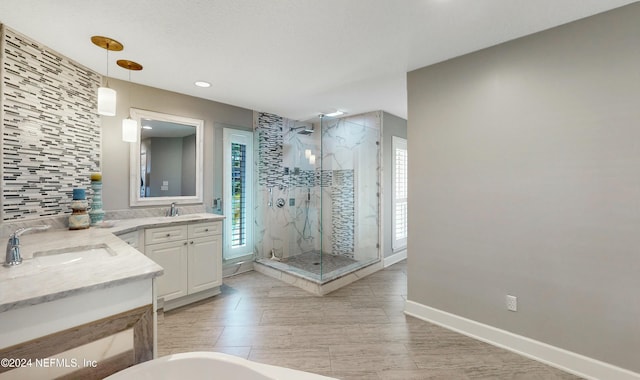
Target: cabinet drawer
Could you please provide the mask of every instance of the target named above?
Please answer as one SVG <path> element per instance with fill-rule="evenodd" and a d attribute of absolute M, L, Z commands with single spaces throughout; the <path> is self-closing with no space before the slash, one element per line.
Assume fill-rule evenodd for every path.
<path fill-rule="evenodd" d="M 201 223 L 191 224 L 187 227 L 189 228 L 188 234 L 189 238 L 194 238 L 210 236 L 214 235 L 218 235 L 222 233 L 221 228 L 222 222 L 212 222 L 210 223 Z"/>
<path fill-rule="evenodd" d="M 188 230 L 186 225 L 179 225 L 177 226 L 172 226 L 153 228 L 145 230 L 145 245 L 152 244 L 175 241 L 179 240 L 183 240 L 187 239 L 187 230 Z"/>

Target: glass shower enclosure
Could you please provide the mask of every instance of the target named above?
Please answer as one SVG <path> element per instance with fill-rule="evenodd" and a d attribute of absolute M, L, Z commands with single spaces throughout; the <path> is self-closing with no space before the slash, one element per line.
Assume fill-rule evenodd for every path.
<path fill-rule="evenodd" d="M 302 122 L 285 119 L 274 115 L 261 113 L 257 114 L 255 139 L 257 176 L 255 246 L 258 262 L 318 283 L 325 283 L 380 260 L 379 241 L 380 114 L 376 112 L 345 118 L 320 117 Z"/>

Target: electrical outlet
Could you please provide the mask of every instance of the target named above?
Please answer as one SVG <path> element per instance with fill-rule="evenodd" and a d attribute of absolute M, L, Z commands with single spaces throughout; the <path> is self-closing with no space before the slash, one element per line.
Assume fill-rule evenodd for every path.
<path fill-rule="evenodd" d="M 506 306 L 509 311 L 517 312 L 517 298 L 516 296 L 508 295 L 506 297 Z"/>

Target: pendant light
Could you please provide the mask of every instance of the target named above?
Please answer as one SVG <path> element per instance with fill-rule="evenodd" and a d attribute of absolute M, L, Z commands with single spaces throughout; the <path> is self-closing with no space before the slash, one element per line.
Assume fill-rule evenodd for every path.
<path fill-rule="evenodd" d="M 108 37 L 100 36 L 92 36 L 91 39 L 92 43 L 102 48 L 106 49 L 107 53 L 106 83 L 105 87 L 98 87 L 98 114 L 106 116 L 115 116 L 116 112 L 116 91 L 108 87 L 109 55 L 109 51 L 119 51 L 123 50 L 123 45 L 119 42 Z"/>
<path fill-rule="evenodd" d="M 131 118 L 129 113 L 129 116 L 125 119 L 123 119 L 122 126 L 122 140 L 125 142 L 136 142 L 138 135 L 138 128 L 137 121 Z M 129 85 L 131 82 L 131 71 L 139 71 L 143 68 L 140 64 L 133 61 L 127 60 L 118 60 L 117 65 L 128 70 L 129 70 Z M 129 102 L 131 105 L 131 95 L 132 91 L 130 84 L 129 96 Z"/>

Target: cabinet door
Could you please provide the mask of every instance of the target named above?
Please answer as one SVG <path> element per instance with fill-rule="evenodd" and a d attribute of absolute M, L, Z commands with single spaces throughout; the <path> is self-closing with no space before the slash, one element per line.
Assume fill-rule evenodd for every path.
<path fill-rule="evenodd" d="M 134 248 L 138 249 L 138 245 L 139 237 L 138 231 L 132 231 L 127 233 L 118 235 L 117 236 L 126 243 Z"/>
<path fill-rule="evenodd" d="M 189 294 L 216 287 L 222 285 L 222 259 L 221 255 L 222 249 L 221 235 L 216 235 L 208 237 L 192 239 L 189 240 L 189 252 L 188 256 L 189 260 L 188 266 L 189 270 L 188 283 Z"/>
<path fill-rule="evenodd" d="M 146 255 L 164 269 L 164 274 L 156 278 L 157 297 L 162 297 L 167 301 L 187 295 L 188 279 L 187 280 L 188 270 L 188 246 L 186 241 L 179 241 L 159 244 L 147 245 L 145 250 Z"/>

